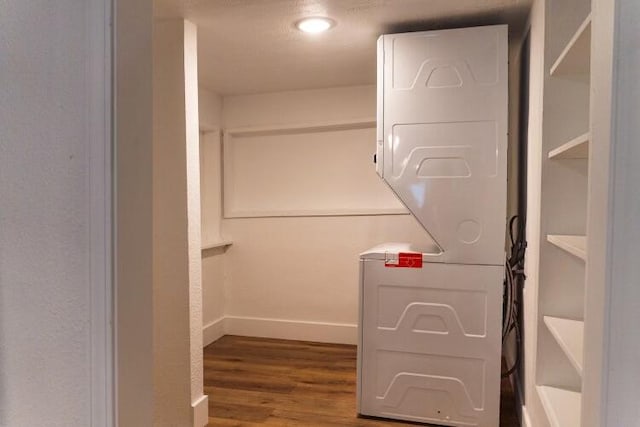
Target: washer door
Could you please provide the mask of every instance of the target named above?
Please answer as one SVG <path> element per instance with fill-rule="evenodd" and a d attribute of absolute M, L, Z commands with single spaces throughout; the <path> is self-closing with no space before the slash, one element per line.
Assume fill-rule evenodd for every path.
<path fill-rule="evenodd" d="M 360 347 L 360 412 L 365 415 L 458 426 L 479 426 L 494 427 L 499 424 L 500 366 L 501 350 L 501 300 L 503 268 L 498 266 L 476 266 L 424 263 L 422 268 L 389 268 L 380 260 L 362 260 L 361 342 Z"/>

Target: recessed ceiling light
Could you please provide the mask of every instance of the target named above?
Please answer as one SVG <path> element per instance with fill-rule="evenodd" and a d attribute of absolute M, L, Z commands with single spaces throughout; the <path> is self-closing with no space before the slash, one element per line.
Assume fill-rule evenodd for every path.
<path fill-rule="evenodd" d="M 320 33 L 328 30 L 335 25 L 335 21 L 325 17 L 309 17 L 301 20 L 296 23 L 296 27 L 301 31 L 314 34 Z"/>

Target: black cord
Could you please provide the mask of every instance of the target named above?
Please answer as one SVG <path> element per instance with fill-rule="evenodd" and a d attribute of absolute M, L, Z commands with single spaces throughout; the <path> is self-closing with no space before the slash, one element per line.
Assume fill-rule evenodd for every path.
<path fill-rule="evenodd" d="M 503 346 L 511 332 L 515 331 L 516 343 L 516 357 L 513 366 L 509 368 L 502 375 L 503 378 L 507 377 L 514 373 L 519 365 L 521 357 L 520 303 L 517 298 L 521 295 L 518 292 L 518 284 L 526 278 L 524 274 L 524 261 L 527 244 L 525 238 L 525 226 L 524 221 L 520 221 L 519 217 L 516 215 L 511 217 L 508 223 L 509 238 L 511 246 L 506 258 L 505 265 L 505 274 L 503 302 L 503 319 L 502 338 Z"/>
<path fill-rule="evenodd" d="M 520 363 L 521 354 L 520 349 L 521 342 L 520 333 L 519 327 L 517 323 L 514 323 L 512 327 L 516 334 L 516 358 L 514 362 L 512 367 L 507 369 L 501 376 L 503 378 L 509 377 L 511 375 L 516 371 Z"/>

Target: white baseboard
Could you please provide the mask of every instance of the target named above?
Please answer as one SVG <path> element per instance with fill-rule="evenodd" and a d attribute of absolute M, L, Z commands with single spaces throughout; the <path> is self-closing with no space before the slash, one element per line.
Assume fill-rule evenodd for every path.
<path fill-rule="evenodd" d="M 234 335 L 308 341 L 345 344 L 357 344 L 357 325 L 353 324 L 344 324 L 274 319 L 232 316 L 224 317 L 224 332 L 230 335 Z"/>
<path fill-rule="evenodd" d="M 205 427 L 209 423 L 208 399 L 208 395 L 202 395 L 196 402 L 192 403 L 192 411 L 193 427 Z"/>
<path fill-rule="evenodd" d="M 357 344 L 357 324 L 345 324 L 275 319 L 234 316 L 225 316 L 207 324 L 203 328 L 203 346 L 207 346 L 225 335 L 234 335 L 256 337 L 307 341 L 344 344 Z"/>
<path fill-rule="evenodd" d="M 521 408 L 522 411 L 521 422 L 522 427 L 532 427 L 532 425 L 530 417 L 527 409 L 526 406 L 522 405 Z"/>
<path fill-rule="evenodd" d="M 203 327 L 203 348 L 210 344 L 214 342 L 220 338 L 225 334 L 225 319 L 226 318 L 222 317 L 218 319 L 209 323 Z"/>

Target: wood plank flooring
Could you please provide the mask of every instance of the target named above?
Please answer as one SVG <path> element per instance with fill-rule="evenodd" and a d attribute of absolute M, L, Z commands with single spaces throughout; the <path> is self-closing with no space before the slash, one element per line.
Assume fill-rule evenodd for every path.
<path fill-rule="evenodd" d="M 356 346 L 231 336 L 226 336 L 204 348 L 204 392 L 209 395 L 209 426 L 303 426 L 312 427 L 335 426 L 407 426 L 413 423 L 407 423 L 358 418 L 355 411 L 356 365 Z M 501 427 L 518 427 L 513 398 L 508 381 L 503 381 Z"/>

